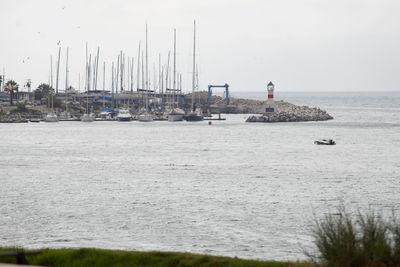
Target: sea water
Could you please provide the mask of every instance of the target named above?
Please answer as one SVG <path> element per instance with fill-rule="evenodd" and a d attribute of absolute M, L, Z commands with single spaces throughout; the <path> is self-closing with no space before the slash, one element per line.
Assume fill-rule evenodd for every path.
<path fill-rule="evenodd" d="M 315 219 L 335 211 L 339 205 L 344 205 L 350 211 L 367 211 L 371 209 L 390 215 L 392 210 L 400 212 L 400 93 L 280 93 L 275 97 L 295 104 L 321 107 L 336 119 L 330 121 L 264 124 L 260 123 L 245 123 L 246 115 L 226 115 L 227 121 L 179 122 L 156 121 L 149 123 L 133 122 L 74 122 L 11 124 L 0 124 L 0 246 L 22 246 L 28 248 L 92 247 L 109 249 L 183 251 L 257 259 L 291 260 L 306 259 L 302 249 L 313 249 L 312 231 Z M 337 146 L 317 146 L 312 142 L 319 138 L 333 138 Z M 237 93 L 236 96 L 260 99 L 265 97 L 264 93 Z"/>

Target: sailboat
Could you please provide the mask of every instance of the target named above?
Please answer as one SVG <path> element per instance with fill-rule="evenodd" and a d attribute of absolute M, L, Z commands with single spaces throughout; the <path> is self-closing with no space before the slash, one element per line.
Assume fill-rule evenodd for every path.
<path fill-rule="evenodd" d="M 57 116 L 54 111 L 54 97 L 53 92 L 51 92 L 48 97 L 48 112 L 46 116 L 44 121 L 47 122 L 57 122 L 59 121 Z M 51 84 L 50 86 L 52 91 L 53 87 L 53 76 L 52 61 L 52 57 L 50 57 L 50 64 L 51 70 L 50 74 Z"/>
<path fill-rule="evenodd" d="M 49 97 L 48 101 L 51 102 L 51 109 L 48 113 L 45 118 L 45 122 L 57 122 L 59 121 L 57 116 L 54 112 L 53 108 L 53 104 L 54 100 L 53 99 L 54 97 L 52 92 L 49 96 Z"/>
<path fill-rule="evenodd" d="M 174 60 L 173 79 L 173 101 L 171 110 L 167 113 L 169 123 L 170 122 L 179 121 L 183 121 L 185 114 L 184 110 L 181 109 L 177 107 L 175 107 L 175 92 L 177 91 L 176 86 L 176 29 L 174 29 Z"/>
<path fill-rule="evenodd" d="M 146 26 L 146 86 L 145 90 L 144 90 L 146 94 L 145 105 L 145 109 L 140 115 L 139 113 L 138 121 L 145 122 L 152 122 L 153 120 L 153 116 L 148 110 L 148 101 L 149 103 L 148 96 L 149 91 L 148 72 L 148 50 L 147 39 L 148 41 L 147 34 L 148 34 L 147 29 L 147 23 Z M 142 70 L 143 72 L 143 67 Z"/>
<path fill-rule="evenodd" d="M 86 112 L 85 114 L 81 116 L 81 121 L 86 122 L 93 122 L 95 119 L 95 117 L 93 113 L 89 113 L 88 101 L 89 101 L 88 99 L 89 91 L 87 91 L 87 101 L 86 101 L 87 103 Z"/>
<path fill-rule="evenodd" d="M 66 71 L 65 90 L 65 111 L 62 111 L 59 115 L 59 120 L 62 121 L 72 121 L 77 120 L 77 118 L 71 115 L 69 111 L 68 110 L 68 88 L 69 86 L 68 81 L 69 83 L 68 76 L 69 72 L 68 63 L 68 48 L 67 46 L 66 63 Z"/>
<path fill-rule="evenodd" d="M 93 122 L 95 119 L 95 117 L 93 113 L 90 113 L 89 115 L 89 100 L 88 95 L 89 97 L 90 81 L 91 62 L 91 54 L 89 57 L 89 62 L 88 64 L 87 57 L 87 43 L 86 45 L 86 85 L 85 85 L 87 89 L 86 109 L 86 113 L 81 117 L 81 121 L 86 122 Z"/>
<path fill-rule="evenodd" d="M 188 121 L 203 121 L 203 117 L 202 112 L 200 107 L 196 108 L 195 100 L 195 96 L 196 88 L 198 87 L 198 83 L 196 80 L 196 66 L 195 59 L 196 45 L 195 47 L 196 41 L 196 21 L 194 21 L 194 37 L 193 56 L 193 67 L 192 86 L 192 110 L 189 114 L 185 116 L 185 120 Z"/>

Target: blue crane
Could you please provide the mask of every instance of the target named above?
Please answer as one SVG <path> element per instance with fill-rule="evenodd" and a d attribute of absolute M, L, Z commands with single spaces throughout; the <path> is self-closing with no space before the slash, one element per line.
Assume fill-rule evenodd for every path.
<path fill-rule="evenodd" d="M 208 104 L 212 103 L 211 102 L 212 88 L 225 88 L 226 98 L 226 104 L 229 105 L 229 85 L 227 84 L 223 84 L 225 85 L 208 85 Z"/>

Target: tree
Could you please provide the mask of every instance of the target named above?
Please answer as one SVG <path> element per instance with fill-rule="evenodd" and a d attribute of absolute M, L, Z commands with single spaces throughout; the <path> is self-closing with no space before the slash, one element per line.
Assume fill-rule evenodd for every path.
<path fill-rule="evenodd" d="M 40 100 L 47 97 L 52 93 L 54 94 L 54 89 L 47 84 L 43 83 L 38 86 L 38 87 L 34 92 L 35 100 Z"/>
<path fill-rule="evenodd" d="M 10 80 L 5 84 L 4 89 L 4 91 L 6 91 L 10 93 L 10 104 L 13 105 L 13 100 L 15 92 L 16 93 L 18 93 L 19 86 L 14 80 Z"/>
<path fill-rule="evenodd" d="M 54 108 L 61 108 L 62 106 L 62 101 L 58 98 L 53 95 L 54 96 L 48 95 L 46 99 L 45 100 L 46 104 L 49 105 L 49 100 L 51 105 L 51 101 L 53 101 L 53 104 Z"/>

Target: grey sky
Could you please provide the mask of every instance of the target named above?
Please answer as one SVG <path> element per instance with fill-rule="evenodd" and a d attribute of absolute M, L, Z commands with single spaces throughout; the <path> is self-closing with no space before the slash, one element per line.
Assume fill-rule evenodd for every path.
<path fill-rule="evenodd" d="M 205 89 L 208 84 L 230 83 L 232 91 L 263 91 L 269 79 L 275 83 L 277 90 L 288 91 L 391 91 L 400 89 L 400 1 L 396 0 L 245 0 L 203 0 L 199 1 L 183 0 L 117 0 L 109 1 L 11 0 L 0 0 L 1 8 L 0 41 L 0 68 L 6 70 L 6 77 L 15 79 L 20 85 L 28 78 L 32 79 L 34 88 L 40 83 L 48 81 L 51 54 L 55 62 L 58 50 L 58 40 L 62 49 L 60 89 L 64 89 L 66 46 L 70 48 L 70 84 L 78 89 L 78 74 L 81 73 L 81 91 L 83 87 L 85 60 L 85 43 L 88 42 L 90 52 L 94 54 L 100 45 L 100 62 L 106 61 L 107 75 L 106 85 L 110 84 L 111 61 L 115 61 L 120 50 L 124 51 L 127 56 L 134 56 L 136 61 L 139 40 L 144 41 L 146 22 L 149 28 L 149 68 L 153 73 L 153 64 L 158 65 L 158 54 L 161 53 L 162 61 L 165 65 L 168 51 L 173 49 L 173 29 L 177 28 L 177 66 L 183 77 L 185 91 L 191 90 L 191 54 L 193 42 L 193 19 L 197 21 L 199 77 L 201 89 Z"/>

